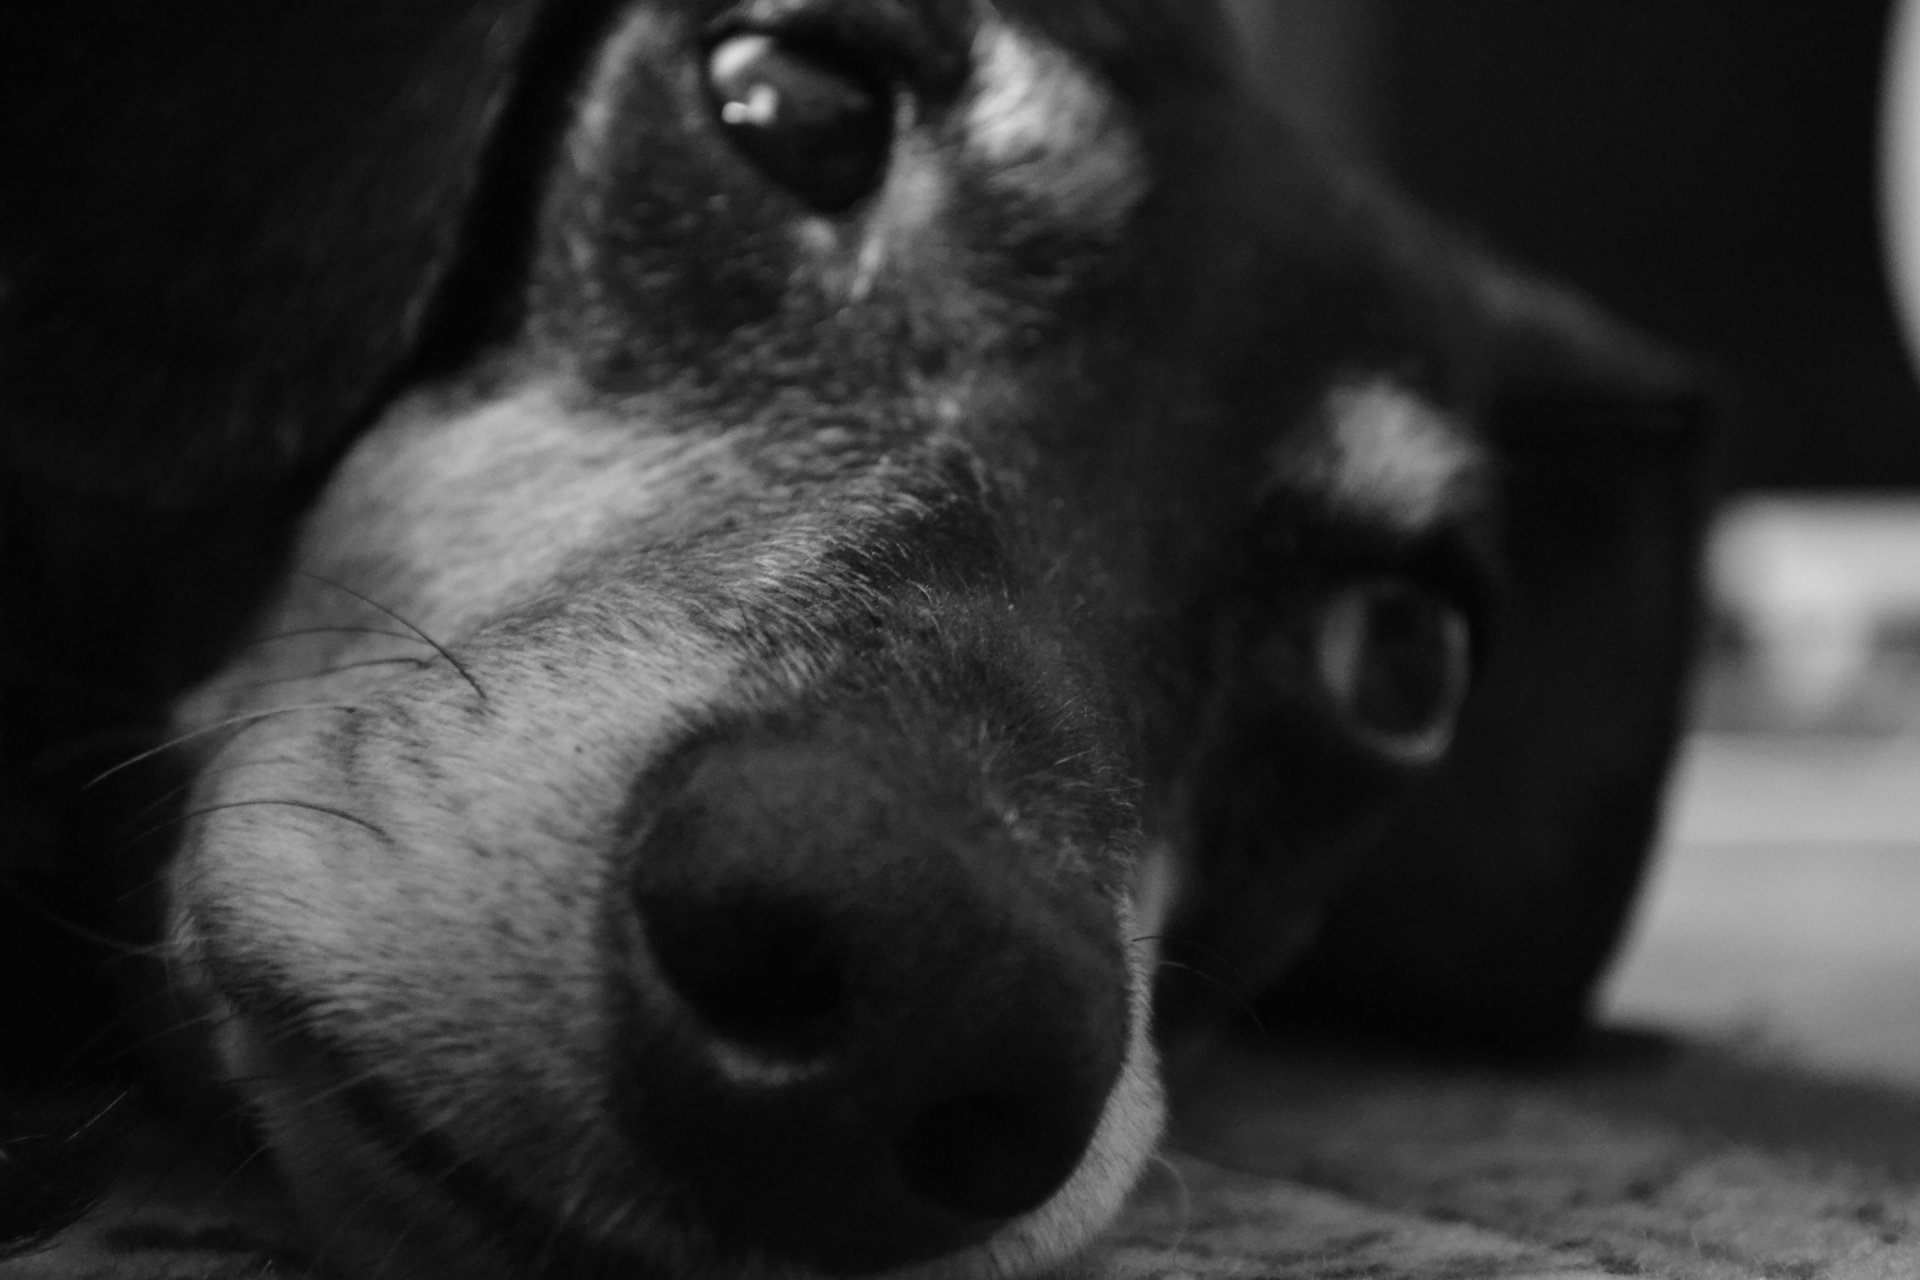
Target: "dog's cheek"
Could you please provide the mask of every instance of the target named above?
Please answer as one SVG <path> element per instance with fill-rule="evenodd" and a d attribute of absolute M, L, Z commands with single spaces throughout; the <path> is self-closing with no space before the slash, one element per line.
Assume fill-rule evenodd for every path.
<path fill-rule="evenodd" d="M 576 703 L 559 713 L 566 724 L 522 722 L 519 734 L 479 743 L 461 732 L 464 709 L 429 690 L 415 704 L 385 716 L 365 715 L 352 744 L 317 727 L 290 723 L 208 777 L 172 874 L 175 971 L 201 998 L 224 1072 L 253 1102 L 308 1202 L 323 1204 L 359 1181 L 389 1197 L 409 1184 L 393 1160 L 413 1137 L 434 1136 L 517 1184 L 525 1169 L 561 1170 L 583 1150 L 601 1167 L 621 1167 L 619 1149 L 596 1139 L 601 1046 L 612 1038 L 600 994 L 603 959 L 595 904 L 608 895 L 606 833 L 581 816 L 610 810 L 617 786 L 595 798 L 594 777 L 626 774 L 621 756 L 604 745 L 618 733 Z M 355 1087 L 392 1094 L 403 1121 L 395 1130 L 379 1112 L 354 1111 Z M 559 740 L 567 728 L 601 747 L 557 759 L 534 744 Z M 314 1152 L 359 1155 L 339 1168 Z M 507 679 L 492 669 L 483 678 L 504 695 Z M 527 1106 L 502 1110 L 502 1097 L 522 1097 Z"/>

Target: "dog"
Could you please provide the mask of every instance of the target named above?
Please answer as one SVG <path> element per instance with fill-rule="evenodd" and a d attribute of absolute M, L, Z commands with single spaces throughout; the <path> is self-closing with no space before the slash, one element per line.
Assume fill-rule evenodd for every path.
<path fill-rule="evenodd" d="M 326 1262 L 345 1274 L 1019 1277 L 1059 1269 L 1091 1248 L 1152 1157 L 1187 1047 L 1237 1009 L 1504 1044 L 1568 1035 L 1631 901 L 1678 717 L 1709 436 L 1692 374 L 1583 304 L 1486 257 L 1320 157 L 1257 106 L 1220 13 L 1177 0 L 473 0 L 113 11 L 97 28 L 54 17 L 28 23 L 5 127 L 21 203 L 0 226 L 7 800 L 25 832 L 8 874 L 150 888 L 150 945 L 119 967 L 164 1076 L 245 1112 Z M 136 751 L 113 729 L 165 721 Z"/>

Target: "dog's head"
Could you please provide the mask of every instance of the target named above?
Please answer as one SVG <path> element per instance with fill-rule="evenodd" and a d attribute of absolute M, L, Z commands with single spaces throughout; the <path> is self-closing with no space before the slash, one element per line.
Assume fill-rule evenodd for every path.
<path fill-rule="evenodd" d="M 281 596 L 219 675 L 181 703 L 179 724 L 203 749 L 169 879 L 168 964 L 327 1251 L 401 1274 L 1028 1274 L 1072 1256 L 1118 1211 L 1163 1123 L 1156 1038 L 1202 1016 L 1204 994 L 1155 1010 L 1162 957 L 1259 985 L 1280 971 L 1409 792 L 1443 769 L 1477 675 L 1497 671 L 1511 573 L 1516 440 L 1562 437 L 1511 405 L 1529 375 L 1529 404 L 1664 405 L 1680 388 L 1660 363 L 1324 169 L 1240 90 L 1224 25 L 1173 0 L 935 2 L 638 0 L 515 38 L 542 69 L 509 105 L 478 93 L 458 118 L 497 136 L 461 201 L 469 260 L 419 274 L 435 301 L 393 332 L 441 334 L 404 386 L 368 375 L 382 406 L 312 509 Z M 1658 775 L 1682 584 L 1628 638 L 1651 653 L 1618 741 L 1577 745 L 1581 768 Z M 1665 505 L 1644 523 L 1681 544 Z"/>

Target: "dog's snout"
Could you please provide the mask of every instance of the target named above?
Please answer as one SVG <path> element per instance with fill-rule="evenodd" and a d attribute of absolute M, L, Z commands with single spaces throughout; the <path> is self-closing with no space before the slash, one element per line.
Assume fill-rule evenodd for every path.
<path fill-rule="evenodd" d="M 898 1266 L 957 1248 L 1046 1203 L 1072 1175 L 1094 1134 L 1121 1069 L 1130 1033 L 1127 971 L 1110 902 L 1089 883 L 1074 885 L 1069 858 L 1043 858 L 910 760 L 813 741 L 759 740 L 705 746 L 667 795 L 656 798 L 633 853 L 631 886 L 636 919 L 630 1108 L 638 1139 L 718 1240 L 834 1272 Z"/>

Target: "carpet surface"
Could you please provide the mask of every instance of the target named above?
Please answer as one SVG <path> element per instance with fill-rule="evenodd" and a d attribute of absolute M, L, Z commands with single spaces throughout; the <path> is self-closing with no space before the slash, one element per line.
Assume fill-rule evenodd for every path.
<path fill-rule="evenodd" d="M 1621 1280 L 1915 1280 L 1920 1277 L 1920 1094 L 1819 1078 L 1752 1048 L 1671 1043 L 1652 1036 L 1611 1033 L 1577 1061 L 1529 1071 L 1403 1060 L 1338 1049 L 1235 1048 L 1195 1074 L 1168 1159 L 1155 1168 L 1111 1242 L 1075 1270 L 1083 1280 Z M 145 1127 L 125 1142 L 118 1188 L 100 1209 L 55 1239 L 0 1263 L 3 1280 L 223 1280 L 307 1275 L 258 1172 L 205 1159 L 164 1129 Z"/>
<path fill-rule="evenodd" d="M 1544 1278 L 1667 1277 L 1677 1280 L 1911 1280 L 1920 1276 L 1920 1100 L 1894 1090 L 1823 1080 L 1736 1048 L 1674 1045 L 1651 1037 L 1615 1034 L 1579 1063 L 1531 1072 L 1384 1061 L 1342 1052 L 1238 1054 L 1215 1067 L 1187 1107 L 1178 1140 L 1189 1161 L 1141 1197 L 1118 1259 L 1127 1274 L 1270 1277 Z"/>

